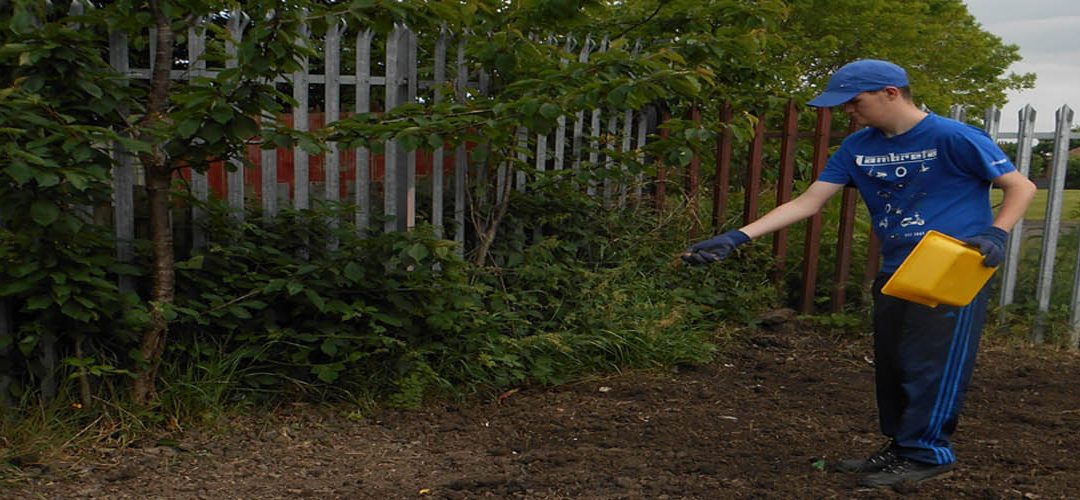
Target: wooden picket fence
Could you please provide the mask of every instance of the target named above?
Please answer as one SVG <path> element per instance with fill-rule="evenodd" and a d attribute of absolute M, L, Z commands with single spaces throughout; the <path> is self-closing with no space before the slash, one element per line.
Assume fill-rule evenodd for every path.
<path fill-rule="evenodd" d="M 455 233 L 447 236 L 464 248 L 467 209 L 466 192 L 470 167 L 465 146 L 409 153 L 391 140 L 379 156 L 363 148 L 345 151 L 330 143 L 328 153 L 314 158 L 304 151 L 249 148 L 248 155 L 256 169 L 214 167 L 207 173 L 187 172 L 193 197 L 206 201 L 212 193 L 225 199 L 241 219 L 248 199 L 256 199 L 265 215 L 272 218 L 283 203 L 300 210 L 312 207 L 313 186 L 322 186 L 320 197 L 329 201 L 350 200 L 355 207 L 353 222 L 360 232 L 370 228 L 375 194 L 381 191 L 385 231 L 407 231 L 417 224 L 417 177 L 428 175 L 431 187 L 430 223 L 441 238 L 445 211 L 452 209 Z M 443 83 L 450 83 L 456 92 L 487 93 L 487 74 L 469 72 L 464 39 L 443 30 L 434 41 L 431 79 L 418 79 L 418 35 L 404 26 L 396 26 L 385 41 L 384 75 L 373 75 L 372 30 L 348 32 L 341 23 L 330 23 L 322 38 L 324 72 L 309 73 L 308 64 L 282 83 L 291 83 L 296 104 L 291 111 L 292 126 L 301 131 L 335 122 L 350 114 L 392 109 L 407 102 L 440 102 Z M 727 127 L 717 131 L 710 219 L 713 233 L 724 229 L 733 173 L 744 167 L 742 223 L 749 223 L 760 215 L 763 192 L 775 193 L 777 205 L 792 199 L 798 143 L 809 139 L 813 149 L 811 171 L 815 178 L 825 166 L 831 146 L 852 130 L 832 130 L 833 116 L 829 109 L 817 109 L 813 131 L 799 131 L 799 106 L 791 99 L 785 108 L 780 131 L 765 130 L 769 116 L 759 116 L 744 162 Z M 605 153 L 599 138 L 606 135 L 609 149 L 645 159 L 642 149 L 664 118 L 653 109 L 627 110 L 599 109 L 559 118 L 556 130 L 548 135 L 517 129 L 520 162 L 531 162 L 537 170 L 614 167 L 615 155 Z M 1034 132 L 1035 109 L 1022 109 L 1017 132 L 999 132 L 1000 109 L 987 110 L 983 121 L 988 132 L 999 140 L 1016 140 L 1019 146 L 1015 162 L 1023 174 L 1029 173 L 1033 140 L 1056 141 L 1037 287 L 1040 318 L 1049 310 L 1052 273 L 1061 221 L 1061 204 L 1073 112 L 1066 106 L 1057 111 L 1057 126 L 1054 132 Z M 128 262 L 134 258 L 135 212 L 134 192 L 141 185 L 140 175 L 130 156 L 117 144 L 114 172 L 114 220 L 118 259 Z M 833 312 L 843 311 L 850 277 L 858 195 L 853 187 L 843 189 L 829 304 Z M 814 313 L 824 221 L 820 213 L 806 222 L 801 269 L 800 311 Z M 659 165 L 656 179 L 637 179 L 629 184 L 589 186 L 590 193 L 601 195 L 619 207 L 628 200 L 651 196 L 658 207 L 664 207 L 672 168 Z M 1014 303 L 1022 226 L 1011 233 L 1000 279 L 1000 305 Z M 174 79 L 183 80 L 216 73 L 200 58 L 205 49 L 205 30 L 195 28 L 187 36 L 188 67 L 171 71 Z M 148 79 L 154 68 L 132 68 L 127 35 L 118 31 L 110 36 L 110 62 L 119 72 L 134 78 Z M 683 173 L 689 210 L 697 210 L 702 182 L 700 158 L 694 157 Z M 777 182 L 772 190 L 762 186 L 766 141 L 778 139 L 779 159 Z M 788 266 L 789 231 L 783 230 L 772 235 L 772 251 L 778 272 Z M 878 243 L 871 231 L 861 283 L 867 284 L 878 271 Z M 1080 261 L 1071 302 L 1074 347 L 1080 344 Z M 341 74 L 341 45 L 346 40 L 355 46 L 355 74 Z M 523 190 L 530 180 L 521 170 L 511 179 L 506 168 L 497 172 L 499 185 L 509 182 Z M 581 62 L 607 44 L 589 39 L 574 48 Z M 200 209 L 192 208 L 192 245 L 202 246 L 208 237 L 199 230 Z M 244 17 L 233 12 L 226 27 L 236 40 L 243 36 Z M 310 108 L 309 84 L 323 85 L 322 112 Z M 0 302 L 0 335 L 11 330 L 11 305 Z M 354 109 L 343 112 L 340 105 L 343 85 L 355 90 Z M 721 107 L 719 122 L 731 122 L 735 110 L 728 103 Z M 1040 319 L 1032 328 L 1035 340 L 1042 341 L 1044 324 Z M 955 119 L 966 120 L 964 108 L 955 105 L 949 114 Z M 691 238 L 703 236 L 704 228 L 694 228 Z M 372 95 L 384 95 L 382 104 L 372 102 Z M 687 118 L 701 120 L 695 108 Z M 121 281 L 122 288 L 131 289 L 133 283 Z"/>

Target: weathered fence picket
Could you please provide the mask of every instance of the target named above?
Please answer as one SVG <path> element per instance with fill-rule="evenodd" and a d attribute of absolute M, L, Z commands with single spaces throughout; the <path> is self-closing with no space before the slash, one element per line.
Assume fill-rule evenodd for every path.
<path fill-rule="evenodd" d="M 360 114 L 371 112 L 371 48 L 373 37 L 373 31 L 369 29 L 358 32 L 355 43 L 356 51 L 355 113 Z M 363 236 L 367 233 L 370 223 L 371 190 L 370 157 L 370 152 L 368 148 L 361 147 L 356 149 L 355 180 L 355 191 L 354 198 L 356 205 L 354 223 L 358 232 Z"/>
<path fill-rule="evenodd" d="M 852 263 L 852 258 L 855 218 L 855 212 L 859 196 L 856 188 L 852 186 L 847 186 L 843 189 L 841 198 L 840 221 L 838 229 L 838 236 L 833 285 L 831 295 L 831 310 L 835 313 L 841 312 L 846 302 L 846 288 Z M 846 135 L 856 131 L 855 121 L 849 119 Z"/>
<path fill-rule="evenodd" d="M 576 173 L 581 167 L 582 149 L 583 145 L 584 125 L 585 112 L 583 110 L 576 113 L 573 128 L 572 157 L 572 168 Z M 578 63 L 587 63 L 591 52 L 593 48 L 593 43 L 591 37 L 586 37 L 585 41 L 582 46 L 578 59 Z"/>
<path fill-rule="evenodd" d="M 189 28 L 187 36 L 187 46 L 189 63 L 187 79 L 192 80 L 206 76 L 206 62 L 204 58 L 205 48 L 205 37 L 206 31 L 205 22 L 195 27 Z M 205 211 L 199 204 L 195 204 L 191 209 L 192 248 L 201 248 L 206 245 L 207 239 L 202 223 L 205 218 Z M 209 198 L 209 186 L 206 172 L 191 170 L 191 191 L 194 198 L 200 202 L 206 202 Z"/>
<path fill-rule="evenodd" d="M 823 217 L 821 213 L 816 213 L 807 220 L 804 239 L 804 250 L 802 270 L 803 281 L 799 311 L 806 315 L 813 310 L 818 267 L 819 245 L 823 222 Z M 831 133 L 832 114 L 830 108 L 818 108 L 813 144 L 812 169 L 811 177 L 816 180 L 823 170 L 828 158 Z"/>
<path fill-rule="evenodd" d="M 465 246 L 466 204 L 466 187 L 468 172 L 468 160 L 465 144 L 460 144 L 455 149 L 454 172 L 454 208 L 455 233 L 454 240 L 457 244 L 455 250 L 459 256 L 463 255 Z M 464 40 L 459 40 L 457 46 L 457 54 L 456 61 L 457 77 L 454 83 L 455 92 L 458 99 L 463 99 L 468 80 L 468 72 L 465 55 L 466 45 Z"/>
<path fill-rule="evenodd" d="M 721 106 L 718 117 L 721 129 L 716 144 L 715 155 L 715 168 L 712 204 L 712 228 L 714 233 L 718 233 L 723 230 L 729 195 L 732 154 L 734 138 L 731 127 L 733 120 L 733 107 L 731 101 L 725 101 Z"/>
<path fill-rule="evenodd" d="M 785 108 L 783 125 L 781 133 L 779 158 L 780 162 L 776 188 L 776 207 L 792 200 L 794 179 L 796 146 L 798 135 L 798 110 L 794 99 L 789 99 Z M 788 229 L 784 228 L 773 234 L 773 252 L 776 274 L 778 276 L 784 271 L 787 249 Z"/>
<path fill-rule="evenodd" d="M 688 210 L 691 221 L 689 232 L 690 239 L 697 239 L 701 228 L 699 209 L 700 187 L 700 158 L 698 154 L 694 154 L 686 168 L 686 179 L 685 192 L 688 199 Z M 697 128 L 701 126 L 701 117 L 699 104 L 695 103 L 690 106 L 688 113 L 690 121 Z"/>
<path fill-rule="evenodd" d="M 227 178 L 227 189 L 228 205 L 231 211 L 231 215 L 235 220 L 242 221 L 245 216 L 245 200 L 244 167 L 243 162 L 236 158 L 230 159 L 231 167 L 226 174 Z M 238 10 L 232 10 L 227 23 L 227 29 L 230 36 L 225 45 L 226 57 L 225 68 L 234 68 L 238 67 L 237 52 L 237 45 L 242 39 L 244 30 L 249 19 Z"/>
<path fill-rule="evenodd" d="M 134 158 L 120 143 L 115 143 L 112 149 L 114 157 L 114 166 L 112 170 L 113 190 L 113 205 L 114 235 L 116 242 L 116 254 L 118 262 L 129 263 L 134 259 L 135 218 L 134 198 L 135 176 Z M 129 69 L 129 53 L 127 36 L 121 32 L 117 31 L 110 34 L 110 64 L 121 74 L 126 74 Z M 122 275 L 118 279 L 118 285 L 122 291 L 130 291 L 134 289 L 134 281 L 130 276 Z M 120 112 L 126 115 L 128 110 L 122 108 Z"/>
<path fill-rule="evenodd" d="M 766 116 L 758 115 L 755 122 L 752 140 L 750 144 L 747 170 L 744 181 L 743 225 L 747 225 L 759 217 L 760 205 L 760 198 L 762 191 L 762 179 Z"/>
<path fill-rule="evenodd" d="M 340 88 L 341 84 L 340 71 L 340 34 L 342 26 L 339 22 L 329 22 L 327 28 L 324 45 L 325 50 L 324 65 L 325 78 L 324 91 L 324 114 L 325 126 L 340 120 Z M 324 156 L 323 162 L 324 176 L 324 199 L 331 202 L 340 202 L 340 154 L 337 142 L 330 141 L 327 145 L 327 152 Z"/>
<path fill-rule="evenodd" d="M 638 132 L 636 145 L 638 153 L 638 158 L 639 163 L 644 164 L 646 160 L 644 149 L 648 128 L 648 115 L 644 112 L 639 112 L 638 127 Z M 642 197 L 644 183 L 644 174 L 640 171 L 636 174 L 634 188 L 634 200 L 639 203 Z"/>
<path fill-rule="evenodd" d="M 444 171 L 444 148 L 440 145 L 433 152 L 431 176 L 432 190 L 432 213 L 431 218 L 434 236 L 441 239 L 444 233 L 444 194 L 445 190 Z M 446 81 L 446 59 L 448 39 L 447 29 L 443 26 L 436 41 L 434 54 L 433 87 L 433 103 L 437 104 L 443 102 L 443 92 L 442 88 Z"/>

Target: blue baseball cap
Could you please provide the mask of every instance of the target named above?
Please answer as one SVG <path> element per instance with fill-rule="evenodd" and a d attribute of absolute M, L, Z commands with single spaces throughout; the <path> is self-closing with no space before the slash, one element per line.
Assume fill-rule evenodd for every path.
<path fill-rule="evenodd" d="M 808 105 L 814 107 L 831 107 L 840 105 L 849 101 L 857 95 L 863 92 L 877 91 L 889 86 L 898 87 L 904 87 L 910 84 L 905 70 L 893 63 L 881 60 L 865 59 L 848 63 L 836 71 L 831 77 L 825 91 L 810 101 Z"/>

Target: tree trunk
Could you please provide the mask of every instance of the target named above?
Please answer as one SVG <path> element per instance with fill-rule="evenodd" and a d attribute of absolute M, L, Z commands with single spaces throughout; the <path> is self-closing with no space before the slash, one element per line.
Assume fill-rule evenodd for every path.
<path fill-rule="evenodd" d="M 495 194 L 495 203 L 490 207 L 490 211 L 485 221 L 481 222 L 474 220 L 474 226 L 477 234 L 478 244 L 472 261 L 475 266 L 483 266 L 497 235 L 497 230 L 508 210 L 512 180 L 515 170 L 512 166 L 507 169 L 506 181 L 502 187 L 502 192 Z"/>
<path fill-rule="evenodd" d="M 153 284 L 151 296 L 150 325 L 141 340 L 140 353 L 144 364 L 134 380 L 132 398 L 137 404 L 146 405 L 154 401 L 157 396 L 155 386 L 157 372 L 165 349 L 168 326 L 163 309 L 173 302 L 175 289 L 173 241 L 171 223 L 169 217 L 169 201 L 172 174 L 161 143 L 163 139 L 154 136 L 154 131 L 163 121 L 170 84 L 169 74 L 172 65 L 174 36 L 169 21 L 158 2 L 152 0 L 151 7 L 154 15 L 157 32 L 155 62 L 146 114 L 137 126 L 141 139 L 152 145 L 152 150 L 139 156 L 145 170 L 150 210 L 150 226 L 153 254 Z"/>

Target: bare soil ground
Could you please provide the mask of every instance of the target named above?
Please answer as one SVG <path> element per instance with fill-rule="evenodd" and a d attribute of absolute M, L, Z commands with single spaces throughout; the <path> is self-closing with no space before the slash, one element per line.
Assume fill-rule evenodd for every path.
<path fill-rule="evenodd" d="M 955 443 L 960 462 L 952 474 L 903 491 L 859 489 L 853 476 L 822 470 L 822 462 L 866 454 L 879 447 L 867 337 L 793 330 L 749 332 L 740 341 L 744 346 L 708 365 L 661 373 L 627 373 L 548 389 L 524 388 L 492 400 L 461 405 L 439 404 L 417 411 L 385 411 L 350 419 L 340 410 L 297 404 L 266 415 L 238 418 L 215 430 L 188 430 L 177 436 L 178 446 L 143 445 L 114 450 L 89 450 L 64 462 L 28 466 L 0 488 L 4 498 L 309 498 L 332 499 L 484 498 L 585 499 L 865 498 L 1077 498 L 1080 494 L 1080 390 L 1080 355 L 1041 347 L 1012 347 L 985 341 Z"/>

